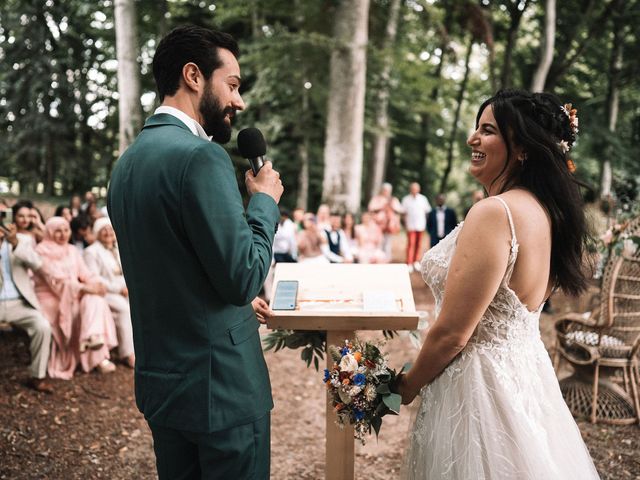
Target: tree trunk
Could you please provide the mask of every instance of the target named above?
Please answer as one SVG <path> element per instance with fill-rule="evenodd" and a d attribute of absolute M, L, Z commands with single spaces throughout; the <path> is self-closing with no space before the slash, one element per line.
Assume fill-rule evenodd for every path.
<path fill-rule="evenodd" d="M 369 0 L 343 0 L 338 5 L 334 21 L 334 35 L 336 42 L 331 55 L 330 68 L 330 82 L 326 134 L 324 153 L 323 201 L 339 210 L 356 212 L 360 209 L 363 151 L 364 107 L 366 80 L 366 50 L 368 38 L 368 22 Z"/>
<path fill-rule="evenodd" d="M 531 92 L 543 92 L 546 80 L 553 58 L 555 41 L 556 21 L 556 0 L 546 0 L 545 15 L 545 21 L 544 38 L 541 44 L 541 54 L 540 61 L 532 79 Z"/>
<path fill-rule="evenodd" d="M 469 76 L 469 65 L 474 43 L 473 37 L 471 36 L 465 58 L 465 71 L 463 79 L 459 89 L 456 101 L 457 103 L 449 141 L 447 156 L 447 163 L 441 180 L 439 193 L 446 193 L 448 178 L 452 169 L 454 149 L 458 132 L 458 125 Z"/>
<path fill-rule="evenodd" d="M 45 153 L 46 171 L 46 180 L 45 191 L 47 195 L 52 196 L 55 194 L 54 181 L 55 183 L 55 156 L 53 150 L 53 141 L 51 133 L 45 133 L 46 139 Z"/>
<path fill-rule="evenodd" d="M 503 65 L 500 84 L 500 88 L 506 88 L 511 86 L 512 82 L 511 73 L 512 57 L 517 37 L 517 34 L 522 16 L 527 7 L 528 1 L 525 0 L 523 10 L 518 10 L 517 5 L 509 4 L 507 6 L 510 16 L 510 23 L 507 35 L 507 40 L 505 46 Z"/>
<path fill-rule="evenodd" d="M 567 35 L 562 43 L 556 46 L 556 54 L 547 77 L 546 83 L 546 87 L 549 91 L 553 91 L 558 82 L 560 81 L 566 72 L 575 62 L 593 39 L 599 38 L 602 27 L 607 23 L 617 4 L 617 0 L 613 0 L 606 4 L 600 15 L 595 16 L 595 9 L 601 2 L 589 0 L 582 7 L 582 14 L 573 21 L 573 28 L 564 32 Z M 581 27 L 586 24 L 588 28 L 587 33 L 583 35 Z M 570 47 L 575 44 L 578 45 L 574 48 Z M 570 32 L 569 36 L 566 32 Z"/>
<path fill-rule="evenodd" d="M 617 14 L 614 18 L 613 25 L 613 32 L 614 36 L 609 67 L 609 82 L 607 98 L 607 123 L 610 136 L 614 136 L 616 130 L 619 107 L 619 101 L 620 89 L 619 85 L 623 59 L 623 49 L 625 29 L 623 22 L 623 14 L 616 9 Z M 611 148 L 607 148 L 603 160 L 601 168 L 600 191 L 602 198 L 607 198 L 611 195 L 612 179 L 612 171 L 611 158 L 615 155 Z"/>
<path fill-rule="evenodd" d="M 309 185 L 309 145 L 308 130 L 304 124 L 301 132 L 302 138 L 298 149 L 300 161 L 300 170 L 298 182 L 298 192 L 297 196 L 296 207 L 303 208 L 306 212 L 308 209 Z M 303 89 L 302 106 L 302 120 L 305 124 L 308 117 L 308 105 L 309 101 L 308 96 L 309 96 L 307 88 Z"/>
<path fill-rule="evenodd" d="M 132 142 L 140 130 L 142 123 L 142 112 L 140 100 L 140 78 L 139 67 L 137 62 L 138 50 L 137 20 L 135 6 L 135 0 L 114 0 L 114 10 L 116 41 L 116 53 L 118 65 L 117 72 L 119 100 L 119 154 L 121 155 Z"/>
<path fill-rule="evenodd" d="M 375 135 L 373 143 L 373 149 L 370 168 L 371 175 L 370 182 L 369 197 L 373 196 L 378 193 L 385 177 L 387 161 L 387 154 L 389 147 L 389 120 L 388 111 L 390 74 L 393 63 L 393 47 L 396 37 L 401 0 L 392 0 L 389 9 L 389 14 L 386 27 L 385 37 L 382 46 L 384 56 L 381 77 L 381 87 L 377 94 Z"/>
<path fill-rule="evenodd" d="M 442 6 L 445 10 L 445 14 L 443 34 L 439 48 L 441 53 L 439 62 L 434 73 L 435 85 L 432 89 L 429 97 L 431 102 L 435 102 L 439 95 L 439 89 L 441 84 L 440 79 L 443 66 L 445 60 L 449 42 L 449 34 L 453 21 L 453 10 L 446 0 Z M 421 140 L 420 144 L 421 160 L 421 166 L 419 174 L 419 183 L 425 188 L 428 176 L 429 146 L 429 141 L 431 122 L 431 118 L 430 113 L 425 113 L 421 115 Z"/>

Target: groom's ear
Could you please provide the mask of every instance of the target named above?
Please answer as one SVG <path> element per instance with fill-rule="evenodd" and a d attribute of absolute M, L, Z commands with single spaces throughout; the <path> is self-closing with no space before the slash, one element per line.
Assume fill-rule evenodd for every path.
<path fill-rule="evenodd" d="M 196 64 L 192 62 L 188 62 L 182 67 L 181 84 L 191 93 L 200 93 L 204 90 L 205 81 L 204 77 Z"/>

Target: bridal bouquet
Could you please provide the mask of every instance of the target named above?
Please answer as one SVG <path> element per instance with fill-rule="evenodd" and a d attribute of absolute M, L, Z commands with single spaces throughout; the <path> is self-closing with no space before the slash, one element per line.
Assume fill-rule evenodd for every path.
<path fill-rule="evenodd" d="M 402 371 L 397 373 L 388 367 L 385 356 L 380 351 L 376 344 L 355 339 L 353 341 L 345 340 L 344 346 L 329 346 L 329 352 L 334 361 L 332 369 L 325 369 L 324 378 L 329 394 L 329 400 L 337 415 L 337 423 L 341 426 L 354 425 L 354 437 L 365 444 L 365 437 L 373 429 L 378 436 L 382 421 L 382 417 L 387 414 L 399 414 L 401 402 L 401 395 L 392 392 L 390 387 Z"/>

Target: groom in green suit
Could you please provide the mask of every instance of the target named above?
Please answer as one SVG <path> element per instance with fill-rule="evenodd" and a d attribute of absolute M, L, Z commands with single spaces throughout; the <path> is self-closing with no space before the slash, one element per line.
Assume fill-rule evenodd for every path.
<path fill-rule="evenodd" d="M 117 237 L 130 297 L 136 358 L 135 375 L 136 402 L 152 430 L 159 479 L 269 479 L 271 390 L 252 301 L 260 290 L 271 264 L 273 239 L 279 217 L 277 204 L 284 189 L 277 173 L 267 161 L 256 177 L 249 170 L 244 178 L 250 199 L 245 212 L 230 157 L 219 144 L 230 140 L 232 116 L 245 107 L 238 90 L 241 81 L 236 40 L 227 34 L 193 26 L 175 28 L 159 44 L 153 60 L 153 72 L 162 104 L 146 122 L 141 133 L 120 158 L 113 172 L 108 197 L 108 208 Z"/>

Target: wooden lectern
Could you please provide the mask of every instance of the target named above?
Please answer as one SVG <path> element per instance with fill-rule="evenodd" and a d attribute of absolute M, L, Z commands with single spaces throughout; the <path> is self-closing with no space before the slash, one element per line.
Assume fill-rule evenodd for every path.
<path fill-rule="evenodd" d="M 345 339 L 353 339 L 357 330 L 413 330 L 417 328 L 418 319 L 407 269 L 405 264 L 383 264 L 379 265 L 280 263 L 275 267 L 274 292 L 280 280 L 295 280 L 299 281 L 296 309 L 291 311 L 274 311 L 275 316 L 267 321 L 267 326 L 272 329 L 307 330 L 325 330 L 327 334 L 327 345 L 341 345 Z M 354 433 L 351 427 L 340 429 L 336 423 L 336 416 L 327 400 L 326 423 L 326 453 L 325 476 L 326 480 L 354 480 Z M 327 368 L 331 368 L 333 362 L 327 352 Z M 381 309 L 365 311 L 372 307 Z M 377 296 L 383 301 L 375 302 Z"/>

